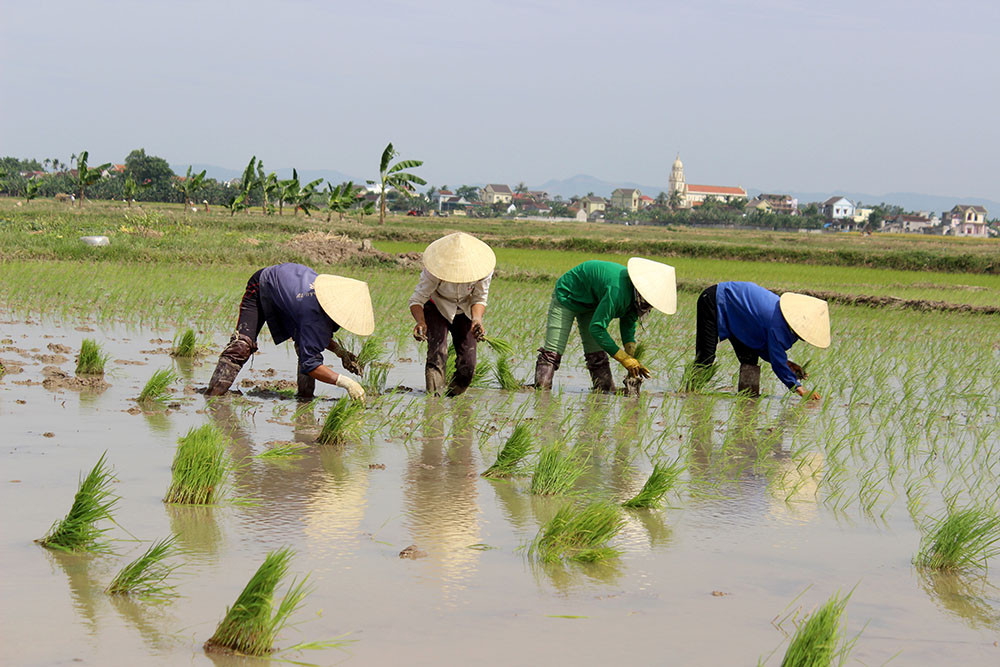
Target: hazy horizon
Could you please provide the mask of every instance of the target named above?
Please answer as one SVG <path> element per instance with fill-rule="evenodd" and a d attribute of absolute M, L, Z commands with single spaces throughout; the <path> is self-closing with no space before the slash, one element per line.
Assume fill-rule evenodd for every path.
<path fill-rule="evenodd" d="M 93 161 L 118 161 L 140 146 L 174 164 L 209 164 L 238 169 L 255 153 L 268 169 L 331 170 L 373 179 L 381 150 L 390 139 L 405 157 L 425 160 L 419 173 L 431 184 L 489 182 L 538 184 L 588 173 L 603 181 L 666 184 L 671 162 L 679 151 L 689 182 L 800 191 L 910 192 L 1000 200 L 996 178 L 1000 133 L 991 117 L 1000 65 L 992 49 L 1000 6 L 981 3 L 848 2 L 816 7 L 789 2 L 711 1 L 694 5 L 643 1 L 618 3 L 490 2 L 378 2 L 344 8 L 308 0 L 285 2 L 139 4 L 97 0 L 91 3 L 5 4 L 0 33 L 1 155 L 67 160 L 70 153 L 89 149 Z"/>

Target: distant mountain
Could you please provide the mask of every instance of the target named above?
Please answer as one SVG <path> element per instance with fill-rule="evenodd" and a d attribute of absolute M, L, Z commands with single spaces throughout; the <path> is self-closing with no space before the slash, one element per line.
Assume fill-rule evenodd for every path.
<path fill-rule="evenodd" d="M 575 195 L 585 195 L 591 191 L 598 196 L 609 198 L 614 190 L 618 188 L 637 188 L 644 194 L 654 197 L 661 191 L 666 191 L 666 184 L 659 186 L 642 185 L 632 182 L 615 182 L 605 181 L 589 175 L 580 174 L 564 180 L 553 179 L 537 186 L 529 186 L 529 190 L 540 190 L 548 192 L 551 197 L 558 195 L 567 199 Z"/>
<path fill-rule="evenodd" d="M 364 185 L 363 180 L 357 179 L 335 170 L 299 169 L 298 173 L 301 184 L 307 183 L 316 179 L 321 178 L 335 185 L 352 179 L 356 184 Z M 214 165 L 194 164 L 191 169 L 195 174 L 205 170 L 207 178 L 213 178 L 220 181 L 224 181 L 240 177 L 244 169 L 231 169 Z M 279 179 L 292 178 L 292 167 L 288 168 L 281 168 L 273 170 Z M 188 165 L 170 165 L 174 172 L 181 175 L 186 173 Z"/>

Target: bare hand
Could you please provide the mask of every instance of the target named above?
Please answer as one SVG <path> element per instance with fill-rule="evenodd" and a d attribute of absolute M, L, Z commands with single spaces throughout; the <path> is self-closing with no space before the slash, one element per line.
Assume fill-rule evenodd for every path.
<path fill-rule="evenodd" d="M 795 388 L 796 393 L 801 396 L 807 398 L 805 399 L 815 401 L 821 399 L 821 396 L 817 392 L 813 391 L 807 393 L 805 389 L 801 385 Z"/>
<path fill-rule="evenodd" d="M 358 362 L 357 356 L 350 352 L 345 352 L 344 356 L 341 359 L 343 367 L 348 371 L 356 375 L 363 375 L 363 370 Z"/>
<path fill-rule="evenodd" d="M 426 323 L 417 323 L 413 330 L 413 335 L 414 339 L 418 342 L 422 342 L 427 340 L 427 327 Z"/>
<path fill-rule="evenodd" d="M 472 324 L 471 331 L 477 341 L 483 341 L 486 336 L 484 327 L 481 320 L 473 320 Z"/>

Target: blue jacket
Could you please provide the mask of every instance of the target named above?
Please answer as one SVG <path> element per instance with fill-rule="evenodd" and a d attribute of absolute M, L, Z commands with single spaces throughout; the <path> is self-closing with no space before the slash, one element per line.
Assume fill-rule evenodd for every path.
<path fill-rule="evenodd" d="M 313 286 L 317 273 L 308 267 L 293 263 L 285 263 L 264 268 L 260 276 L 260 297 L 269 331 L 275 343 L 279 344 L 290 338 L 296 343 L 300 372 L 307 374 L 323 364 L 323 352 L 329 344 L 333 333 L 340 328 L 323 310 L 316 297 Z"/>
<path fill-rule="evenodd" d="M 723 282 L 718 284 L 716 293 L 719 340 L 725 340 L 732 337 L 757 352 L 760 357 L 769 361 L 774 373 L 790 390 L 801 384 L 788 366 L 787 350 L 799 339 L 789 327 L 780 310 L 778 295 L 751 282 Z"/>

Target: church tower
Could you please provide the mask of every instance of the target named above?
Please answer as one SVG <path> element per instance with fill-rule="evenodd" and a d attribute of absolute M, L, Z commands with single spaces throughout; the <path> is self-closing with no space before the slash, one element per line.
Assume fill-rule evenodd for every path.
<path fill-rule="evenodd" d="M 687 189 L 684 175 L 683 164 L 678 155 L 673 164 L 669 179 L 668 196 L 673 195 L 674 191 L 678 193 L 681 199 L 681 203 L 682 207 L 686 205 L 687 193 Z"/>

